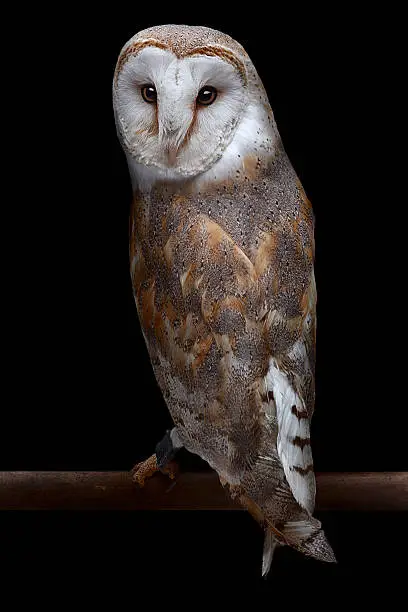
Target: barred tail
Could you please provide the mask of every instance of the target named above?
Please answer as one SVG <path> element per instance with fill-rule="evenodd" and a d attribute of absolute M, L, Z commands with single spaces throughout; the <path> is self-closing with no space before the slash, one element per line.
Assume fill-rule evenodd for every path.
<path fill-rule="evenodd" d="M 283 527 L 282 532 L 288 544 L 308 556 L 324 562 L 337 562 L 334 553 L 326 537 L 319 521 L 311 516 L 309 519 L 297 521 L 290 521 L 285 523 Z"/>

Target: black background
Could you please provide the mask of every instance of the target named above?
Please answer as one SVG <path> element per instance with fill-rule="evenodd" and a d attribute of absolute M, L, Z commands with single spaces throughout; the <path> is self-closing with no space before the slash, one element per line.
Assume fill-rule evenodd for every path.
<path fill-rule="evenodd" d="M 316 219 L 316 270 L 318 297 L 317 401 L 311 434 L 316 471 L 369 471 L 406 470 L 404 374 L 397 351 L 402 340 L 404 311 L 401 295 L 405 280 L 395 267 L 401 259 L 398 226 L 402 221 L 404 178 L 397 171 L 398 111 L 391 84 L 401 78 L 389 41 L 396 37 L 397 15 L 361 13 L 340 6 L 301 13 L 294 6 L 286 12 L 254 6 L 251 15 L 219 16 L 215 6 L 201 4 L 196 10 L 125 5 L 74 9 L 62 4 L 57 10 L 5 19 L 4 32 L 12 38 L 5 53 L 3 137 L 7 154 L 2 231 L 4 235 L 3 278 L 6 289 L 3 296 L 3 402 L 1 422 L 0 470 L 129 469 L 136 461 L 149 455 L 171 421 L 151 372 L 132 297 L 128 265 L 128 219 L 131 191 L 125 159 L 116 136 L 111 103 L 112 74 L 120 49 L 135 32 L 156 23 L 203 24 L 226 32 L 244 44 L 266 87 L 284 145 L 314 207 Z M 216 514 L 72 514 L 24 515 L 14 513 L 0 516 L 3 558 L 29 570 L 37 564 L 46 574 L 61 563 L 62 573 L 84 582 L 92 568 L 107 579 L 113 571 L 129 588 L 148 579 L 143 560 L 172 580 L 178 593 L 184 575 L 197 584 L 243 586 L 270 594 L 273 582 L 288 585 L 294 575 L 300 589 L 316 582 L 359 585 L 364 593 L 377 575 L 388 589 L 396 587 L 406 520 L 402 515 L 369 515 L 333 514 L 321 517 L 341 563 L 336 568 L 323 566 L 285 550 L 277 554 L 275 574 L 266 584 L 258 580 L 262 539 L 257 526 L 246 515 Z"/>

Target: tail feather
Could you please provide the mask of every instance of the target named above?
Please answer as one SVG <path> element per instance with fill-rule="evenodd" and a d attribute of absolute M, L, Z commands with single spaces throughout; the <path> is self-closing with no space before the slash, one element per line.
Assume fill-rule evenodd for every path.
<path fill-rule="evenodd" d="M 266 578 L 269 573 L 275 550 L 279 543 L 275 537 L 271 529 L 266 528 L 265 532 L 264 547 L 263 551 L 262 572 L 262 576 Z"/>
<path fill-rule="evenodd" d="M 298 549 L 306 555 L 323 562 L 336 563 L 336 558 L 332 549 L 322 529 L 318 530 L 320 531 L 315 532 L 312 536 L 302 543 Z"/>
<path fill-rule="evenodd" d="M 288 543 L 298 550 L 306 555 L 318 560 L 326 562 L 337 562 L 334 553 L 326 537 L 319 521 L 313 517 L 308 518 L 310 519 L 286 522 L 282 530 L 282 532 Z"/>
<path fill-rule="evenodd" d="M 321 522 L 306 511 L 295 504 L 291 499 L 289 490 L 275 488 L 279 493 L 278 501 L 285 502 L 281 507 L 283 511 L 279 517 L 275 511 L 277 505 L 270 504 L 269 499 L 258 504 L 258 491 L 252 491 L 250 496 L 247 491 L 238 488 L 234 495 L 240 502 L 265 529 L 265 534 L 262 567 L 262 573 L 264 577 L 268 574 L 277 545 L 289 545 L 300 552 L 317 560 L 325 562 L 336 562 L 335 556 L 322 528 Z M 287 506 L 291 520 L 285 520 L 282 516 Z"/>

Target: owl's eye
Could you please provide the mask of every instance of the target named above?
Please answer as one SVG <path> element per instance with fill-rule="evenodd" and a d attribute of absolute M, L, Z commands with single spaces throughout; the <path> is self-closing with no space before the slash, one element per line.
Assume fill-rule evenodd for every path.
<path fill-rule="evenodd" d="M 197 102 L 202 105 L 208 105 L 212 104 L 215 100 L 217 96 L 217 91 L 214 87 L 210 86 L 204 86 L 199 92 L 197 98 Z"/>
<path fill-rule="evenodd" d="M 155 88 L 153 85 L 147 84 L 149 85 L 144 85 L 141 89 L 141 93 L 143 98 L 145 102 L 152 103 L 156 102 L 157 98 L 157 93 Z"/>

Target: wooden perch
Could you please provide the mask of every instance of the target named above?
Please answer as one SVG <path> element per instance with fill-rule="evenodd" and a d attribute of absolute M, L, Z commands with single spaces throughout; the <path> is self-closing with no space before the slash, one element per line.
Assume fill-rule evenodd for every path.
<path fill-rule="evenodd" d="M 142 489 L 135 486 L 129 472 L 40 472 L 20 471 L 16 472 L 0 472 L 0 510 L 151 510 L 241 510 L 240 506 L 233 502 L 219 483 L 217 475 L 213 472 L 188 473 L 180 474 L 176 481 L 172 481 L 162 474 L 158 474 L 151 478 Z M 323 511 L 408 511 L 408 472 L 372 472 L 368 473 L 317 473 L 317 491 L 316 510 Z"/>

